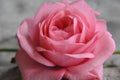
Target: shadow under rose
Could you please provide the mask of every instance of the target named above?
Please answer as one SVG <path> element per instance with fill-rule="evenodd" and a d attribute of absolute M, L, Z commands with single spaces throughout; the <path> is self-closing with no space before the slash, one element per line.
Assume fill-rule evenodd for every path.
<path fill-rule="evenodd" d="M 14 67 L 5 72 L 1 75 L 0 76 L 0 80 L 22 80 L 22 78 L 18 67 Z"/>

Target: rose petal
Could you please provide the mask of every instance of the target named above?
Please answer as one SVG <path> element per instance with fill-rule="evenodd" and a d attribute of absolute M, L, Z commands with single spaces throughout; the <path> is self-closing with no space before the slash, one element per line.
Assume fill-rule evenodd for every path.
<path fill-rule="evenodd" d="M 106 23 L 104 20 L 97 20 L 96 23 L 96 33 L 97 31 L 100 35 L 98 36 L 101 37 L 106 31 L 107 30 Z"/>
<path fill-rule="evenodd" d="M 23 80 L 61 80 L 65 72 L 65 70 L 63 69 L 51 68 L 53 67 L 50 68 L 42 65 L 38 63 L 33 60 L 22 50 L 21 50 L 17 52 L 16 57 L 17 64 L 19 65 L 20 71 L 21 71 Z"/>
<path fill-rule="evenodd" d="M 78 9 L 80 13 L 84 14 L 85 17 L 87 17 L 85 19 L 87 19 L 88 23 L 90 24 L 91 27 L 92 25 L 95 26 L 94 22 L 95 23 L 96 18 L 95 18 L 94 12 L 90 6 L 88 6 L 88 4 L 84 0 L 79 0 L 79 1 L 74 2 L 70 5 L 76 8 L 76 9 Z M 88 16 L 91 15 L 91 16 Z M 83 18 L 84 19 L 84 18 Z M 92 19 L 92 20 L 91 20 Z"/>
<path fill-rule="evenodd" d="M 60 53 L 55 51 L 51 51 L 38 47 L 37 46 L 37 50 L 44 53 L 41 54 L 43 55 L 47 58 L 54 63 L 59 66 L 66 67 L 75 65 L 80 64 L 81 61 L 82 63 L 83 59 L 88 58 L 93 58 L 94 57 L 93 53 L 78 53 L 74 54 Z"/>
<path fill-rule="evenodd" d="M 65 55 L 76 58 L 93 58 L 95 56 L 91 53 L 80 53 L 78 54 L 65 54 Z"/>
<path fill-rule="evenodd" d="M 95 46 L 98 34 L 97 33 L 93 35 L 95 36 L 90 40 L 90 41 L 85 44 L 84 45 L 84 46 L 80 48 L 75 50 L 74 53 L 85 52 L 89 52 L 93 51 L 94 47 Z"/>
<path fill-rule="evenodd" d="M 81 35 L 79 43 L 80 42 L 81 43 L 85 43 L 86 37 L 86 27 L 87 26 L 83 25 Z"/>
<path fill-rule="evenodd" d="M 28 30 L 28 34 L 30 38 L 33 42 L 33 45 L 37 46 L 39 42 L 39 36 L 38 38 L 39 33 L 38 35 L 39 31 L 39 29 L 37 27 L 33 26 L 33 18 L 28 18 L 24 20 L 21 24 L 21 26 L 24 22 L 25 21 L 29 27 Z"/>
<path fill-rule="evenodd" d="M 70 42 L 70 41 L 78 39 L 76 38 L 80 36 L 78 35 L 74 35 L 74 36 L 68 39 L 69 40 L 57 41 L 53 40 L 47 37 L 46 37 L 49 42 L 49 45 L 50 43 L 52 48 L 54 48 L 52 49 L 58 52 L 65 53 L 69 53 L 70 52 L 71 53 L 80 48 L 84 46 L 84 44 L 82 43 L 74 43 Z M 75 38 L 77 39 L 74 39 Z M 73 41 L 73 42 L 74 42 L 75 41 Z"/>
<path fill-rule="evenodd" d="M 86 38 L 86 42 L 90 40 L 93 36 L 95 32 L 96 22 L 95 10 L 94 12 L 91 7 L 86 4 L 84 0 L 79 0 L 75 1 L 70 4 L 66 7 L 66 11 L 67 10 L 76 17 L 77 17 L 79 21 L 80 18 L 80 23 L 82 18 L 82 23 L 83 21 L 86 26 L 86 34 L 87 34 Z"/>
<path fill-rule="evenodd" d="M 74 69 L 68 70 L 67 71 L 65 74 L 65 78 L 69 79 L 70 80 L 103 80 L 103 65 L 101 65 L 96 67 L 92 70 L 87 72 L 82 69 L 81 70 L 78 66 L 78 69 Z M 89 64 L 88 66 L 90 66 Z"/>
<path fill-rule="evenodd" d="M 39 23 L 40 22 L 41 22 L 46 18 L 54 11 L 54 12 L 59 10 L 63 8 L 64 7 L 66 6 L 62 3 L 58 2 L 55 3 L 45 3 L 39 10 L 36 14 L 35 18 L 34 16 L 34 22 L 35 20 L 34 25 L 35 25 Z"/>
<path fill-rule="evenodd" d="M 79 40 L 81 35 L 79 32 L 78 34 L 76 34 L 70 37 L 66 40 L 65 41 L 71 44 L 72 43 L 74 43 L 79 44 Z M 80 43 L 83 44 L 85 43 Z"/>
<path fill-rule="evenodd" d="M 100 65 L 98 66 L 94 69 L 91 71 L 90 71 L 88 75 L 90 75 L 87 77 L 91 80 L 103 80 L 103 65 Z"/>
<path fill-rule="evenodd" d="M 52 13 L 49 20 L 50 24 L 49 26 L 57 26 L 55 25 L 58 20 L 59 22 L 59 19 L 63 18 L 65 15 L 65 11 L 64 10 L 60 10 L 55 13 L 53 15 Z"/>
<path fill-rule="evenodd" d="M 44 36 L 48 36 L 49 38 L 49 30 L 50 32 L 53 28 L 50 26 L 56 26 L 58 28 L 55 24 L 55 21 L 59 20 L 60 18 L 64 16 L 64 11 L 62 10 L 58 12 L 56 12 L 54 13 L 49 16 L 43 21 L 42 20 L 41 25 L 39 25 L 41 32 Z M 40 35 L 41 37 L 41 34 Z"/>
<path fill-rule="evenodd" d="M 51 31 L 50 29 L 49 36 L 50 38 L 58 41 L 60 40 L 64 40 L 69 37 L 69 33 L 68 33 L 64 31 L 59 29 L 60 30 Z M 53 27 L 55 26 L 50 26 Z"/>
<path fill-rule="evenodd" d="M 74 34 L 76 34 L 81 33 L 83 25 L 82 25 L 81 21 L 78 21 L 77 18 L 74 18 L 73 21 L 73 28 Z"/>
<path fill-rule="evenodd" d="M 101 15 L 99 12 L 95 11 L 95 13 L 96 17 Z"/>
<path fill-rule="evenodd" d="M 108 57 L 110 57 L 114 51 L 115 49 L 115 44 L 112 38 L 111 39 L 111 35 L 107 32 L 106 32 L 103 37 L 100 38 L 96 44 L 96 47 L 94 53 L 95 55 L 96 56 L 83 64 L 69 68 L 68 69 L 68 75 L 71 79 L 72 80 L 78 80 L 76 79 L 87 80 L 85 79 L 84 79 L 86 75 L 85 74 L 93 70 L 104 63 L 104 61 L 108 59 Z M 97 75 L 101 76 L 101 72 L 99 71 Z M 103 79 L 98 79 L 101 80 Z M 79 73 L 79 77 L 78 75 Z"/>
<path fill-rule="evenodd" d="M 91 35 L 93 36 L 95 34 L 91 33 L 90 32 L 90 31 L 84 22 L 80 17 L 78 17 L 76 18 L 78 19 L 74 18 L 74 23 L 73 28 L 74 26 L 73 30 L 74 28 L 74 34 L 78 33 L 76 34 L 80 33 L 81 35 L 78 42 L 83 43 L 87 42 L 89 39 L 86 39 L 92 36 Z"/>
<path fill-rule="evenodd" d="M 22 50 L 23 48 L 29 56 L 36 61 L 42 64 L 49 66 L 55 66 L 53 63 L 43 57 L 44 56 L 39 55 L 39 53 L 35 51 L 34 45 L 32 43 L 31 39 L 29 38 L 28 31 L 28 26 L 26 21 L 24 21 L 21 25 L 18 30 L 17 37 L 18 35 L 19 42 L 21 46 Z"/>
<path fill-rule="evenodd" d="M 72 11 L 70 12 L 77 16 L 78 14 L 84 22 L 86 24 L 90 31 L 90 33 L 92 33 L 96 30 L 95 29 L 96 18 L 94 13 L 95 13 L 90 6 L 88 6 L 86 2 L 83 0 L 79 0 L 72 2 L 68 7 L 67 6 L 68 10 Z"/>

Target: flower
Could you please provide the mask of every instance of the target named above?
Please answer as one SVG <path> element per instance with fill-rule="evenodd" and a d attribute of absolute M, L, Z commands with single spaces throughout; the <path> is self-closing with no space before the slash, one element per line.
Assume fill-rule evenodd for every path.
<path fill-rule="evenodd" d="M 111 35 L 107 30 L 106 23 L 104 20 L 100 20 L 96 18 L 99 15 L 83 0 L 80 0 L 76 1 L 72 1 L 74 2 L 66 1 L 50 3 L 46 3 L 41 7 L 33 18 L 29 18 L 24 20 L 21 24 L 18 30 L 17 35 L 19 42 L 20 46 L 20 50 L 17 52 L 16 56 L 16 60 L 21 72 L 23 79 L 24 80 L 102 80 L 103 72 L 103 63 L 111 56 L 115 49 L 115 45 L 114 41 L 111 36 Z"/>

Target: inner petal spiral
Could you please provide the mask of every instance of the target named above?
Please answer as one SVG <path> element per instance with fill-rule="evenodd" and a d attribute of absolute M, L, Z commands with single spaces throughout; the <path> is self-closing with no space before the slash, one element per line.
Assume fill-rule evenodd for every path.
<path fill-rule="evenodd" d="M 55 21 L 55 26 L 56 26 L 60 29 L 68 31 L 72 29 L 71 28 L 70 25 L 71 27 L 73 23 L 73 19 L 68 16 L 65 16 L 59 19 L 60 20 Z M 67 28 L 67 29 L 66 30 L 66 28 Z"/>

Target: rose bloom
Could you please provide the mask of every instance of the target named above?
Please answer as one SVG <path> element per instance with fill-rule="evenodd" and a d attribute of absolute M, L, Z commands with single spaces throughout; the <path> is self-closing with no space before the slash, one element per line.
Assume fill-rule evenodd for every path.
<path fill-rule="evenodd" d="M 25 19 L 21 24 L 18 30 L 17 35 L 19 42 L 20 46 L 20 50 L 17 52 L 16 56 L 16 60 L 21 72 L 23 80 L 103 80 L 103 63 L 111 56 L 115 49 L 115 45 L 114 41 L 111 36 L 111 34 L 107 31 L 106 22 L 103 20 L 99 20 L 96 18 L 99 14 L 92 9 L 84 0 L 80 0 L 76 1 L 65 1 L 50 3 L 45 3 L 38 11 L 34 17 Z"/>

